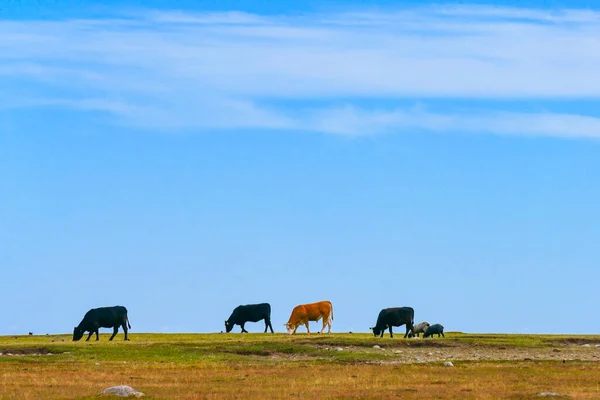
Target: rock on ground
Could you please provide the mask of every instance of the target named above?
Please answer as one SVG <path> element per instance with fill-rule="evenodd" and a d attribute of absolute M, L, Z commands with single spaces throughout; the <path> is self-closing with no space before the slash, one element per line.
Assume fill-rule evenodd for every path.
<path fill-rule="evenodd" d="M 451 362 L 447 361 L 445 363 L 444 361 L 444 366 L 448 367 L 452 367 L 455 365 Z"/>
<path fill-rule="evenodd" d="M 542 392 L 537 394 L 537 397 L 548 397 L 553 398 L 568 399 L 571 397 L 554 392 Z"/>
<path fill-rule="evenodd" d="M 140 397 L 144 396 L 144 394 L 135 390 L 129 386 L 123 385 L 119 385 L 121 386 L 116 386 L 105 389 L 101 394 L 104 395 L 115 395 L 121 397 L 127 397 L 131 396 Z"/>

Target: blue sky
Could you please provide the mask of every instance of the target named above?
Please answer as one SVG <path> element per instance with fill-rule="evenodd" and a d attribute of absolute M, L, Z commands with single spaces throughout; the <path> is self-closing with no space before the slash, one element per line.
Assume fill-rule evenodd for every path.
<path fill-rule="evenodd" d="M 128 307 L 134 332 L 219 332 L 232 309 L 239 304 L 271 302 L 274 327 L 281 332 L 294 305 L 326 299 L 334 302 L 334 331 L 367 331 L 383 307 L 411 305 L 417 321 L 441 322 L 451 332 L 598 333 L 600 325 L 593 317 L 598 302 L 600 205 L 600 79 L 600 4 L 593 2 L 416 3 L 382 2 L 366 6 L 361 2 L 214 1 L 210 2 L 128 2 L 22 1 L 0 6 L 0 211 L 1 302 L 5 305 L 0 334 L 70 332 L 89 308 L 120 304 Z M 262 332 L 261 324 L 246 329 Z"/>

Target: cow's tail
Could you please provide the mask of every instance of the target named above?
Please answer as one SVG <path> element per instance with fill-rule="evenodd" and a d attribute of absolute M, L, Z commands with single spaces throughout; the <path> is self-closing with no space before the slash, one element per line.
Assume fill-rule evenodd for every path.
<path fill-rule="evenodd" d="M 331 313 L 330 318 L 332 322 L 334 319 L 333 306 L 330 301 L 331 307 Z"/>
<path fill-rule="evenodd" d="M 128 325 L 128 328 L 131 329 L 131 326 L 129 321 L 128 316 L 126 316 L 126 320 Z"/>

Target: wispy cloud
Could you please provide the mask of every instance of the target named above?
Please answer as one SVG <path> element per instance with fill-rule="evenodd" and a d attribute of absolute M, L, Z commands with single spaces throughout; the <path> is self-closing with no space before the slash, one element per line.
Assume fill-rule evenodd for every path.
<path fill-rule="evenodd" d="M 368 111 L 357 109 L 353 107 L 344 107 L 335 109 L 324 110 L 305 118 L 308 123 L 307 129 L 344 135 L 357 135 L 402 132 L 418 130 L 423 131 L 445 132 L 445 131 L 481 134 L 502 134 L 536 136 L 600 138 L 600 118 L 569 114 L 551 113 L 525 113 L 488 111 L 476 113 L 451 113 L 429 112 L 417 109 L 397 109 L 390 111 Z"/>
<path fill-rule="evenodd" d="M 581 99 L 596 101 L 600 96 L 600 50 L 600 13 L 588 10 L 543 10 L 459 5 L 455 6 L 430 6 L 398 11 L 288 16 L 260 16 L 240 12 L 206 13 L 143 11 L 109 19 L 50 21 L 0 21 L 0 83 L 5 89 L 0 95 L 1 107 L 61 107 L 105 113 L 116 122 L 144 128 L 175 129 L 254 128 L 308 130 L 338 134 L 357 135 L 412 129 L 440 131 L 451 130 L 485 133 L 599 137 L 598 116 L 563 112 L 533 114 L 506 112 L 496 105 L 507 101 L 568 103 Z M 394 101 L 426 102 L 430 99 L 467 99 L 486 102 L 468 112 L 439 107 L 426 111 L 392 105 Z M 281 107 L 281 101 L 295 101 L 297 108 Z M 371 105 L 383 100 L 387 106 L 364 106 L 364 99 Z"/>

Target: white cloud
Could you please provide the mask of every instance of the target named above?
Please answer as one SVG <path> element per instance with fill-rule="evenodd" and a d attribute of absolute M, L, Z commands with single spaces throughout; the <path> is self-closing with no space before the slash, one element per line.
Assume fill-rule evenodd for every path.
<path fill-rule="evenodd" d="M 180 11 L 163 11 L 161 12 L 147 12 L 146 17 L 157 22 L 162 23 L 187 24 L 195 24 L 212 25 L 217 24 L 221 25 L 260 24 L 266 23 L 268 21 L 258 16 L 243 12 L 228 12 L 196 14 L 192 14 Z"/>
<path fill-rule="evenodd" d="M 600 118 L 569 114 L 551 113 L 485 112 L 480 112 L 475 114 L 430 112 L 419 109 L 398 109 L 390 111 L 368 111 L 348 106 L 319 112 L 308 116 L 306 129 L 349 136 L 421 130 L 439 132 L 449 131 L 453 132 L 502 134 L 536 136 L 600 138 Z"/>
<path fill-rule="evenodd" d="M 354 135 L 407 129 L 446 130 L 516 134 L 539 134 L 557 136 L 595 136 L 599 126 L 595 117 L 560 112 L 540 114 L 508 113 L 489 107 L 498 100 L 570 102 L 575 99 L 598 99 L 600 95 L 600 50 L 600 13 L 588 10 L 543 10 L 464 5 L 460 6 L 430 6 L 401 10 L 289 16 L 262 16 L 239 12 L 203 13 L 144 11 L 118 19 L 47 21 L 0 21 L 0 83 L 5 89 L 0 95 L 0 107 L 51 106 L 105 112 L 115 117 L 118 122 L 146 128 L 172 129 L 247 128 L 304 129 Z M 467 99 L 487 102 L 471 113 L 442 109 L 427 112 L 395 107 L 359 106 L 361 100 L 390 102 L 411 100 L 415 103 L 429 99 Z M 281 100 L 298 102 L 296 110 L 279 106 Z"/>

